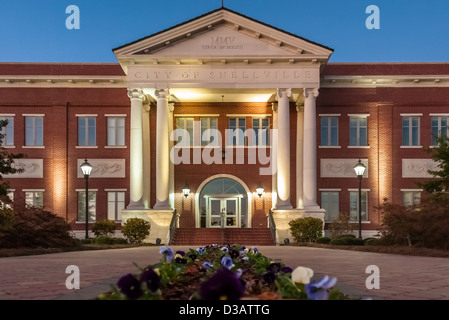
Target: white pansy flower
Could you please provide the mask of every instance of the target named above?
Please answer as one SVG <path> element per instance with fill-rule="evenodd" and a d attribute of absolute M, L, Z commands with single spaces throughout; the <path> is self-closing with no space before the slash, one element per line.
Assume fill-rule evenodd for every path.
<path fill-rule="evenodd" d="M 299 283 L 306 284 L 310 283 L 310 279 L 312 278 L 314 273 L 312 269 L 305 267 L 300 266 L 296 268 L 295 268 L 291 274 L 291 278 L 293 283 Z"/>

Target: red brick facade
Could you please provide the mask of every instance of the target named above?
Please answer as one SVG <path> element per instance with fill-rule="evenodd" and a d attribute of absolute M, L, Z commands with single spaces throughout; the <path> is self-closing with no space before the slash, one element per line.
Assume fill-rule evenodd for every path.
<path fill-rule="evenodd" d="M 77 190 L 84 188 L 84 179 L 77 176 L 79 159 L 125 159 L 126 178 L 91 178 L 89 187 L 97 190 L 96 207 L 97 221 L 107 218 L 107 189 L 126 189 L 125 205 L 129 204 L 129 153 L 130 103 L 125 86 L 112 87 L 113 79 L 122 79 L 125 75 L 118 64 L 0 64 L 0 76 L 12 78 L 0 87 L 0 115 L 14 114 L 14 148 L 8 149 L 11 153 L 25 153 L 29 159 L 43 159 L 43 178 L 6 178 L 14 191 L 14 202 L 24 203 L 24 189 L 44 189 L 43 203 L 45 208 L 65 218 L 75 230 L 84 230 L 84 223 L 77 223 Z M 417 178 L 403 178 L 402 159 L 416 159 L 429 158 L 423 149 L 429 147 L 431 129 L 430 114 L 449 114 L 449 87 L 436 81 L 434 85 L 420 86 L 390 84 L 350 87 L 325 85 L 325 80 L 340 76 L 384 78 L 404 76 L 421 78 L 430 77 L 435 80 L 443 75 L 449 75 L 449 64 L 328 64 L 323 73 L 323 83 L 317 102 L 317 146 L 320 146 L 320 114 L 338 114 L 338 148 L 317 148 L 317 190 L 317 198 L 320 203 L 320 189 L 339 189 L 339 212 L 349 212 L 349 189 L 358 189 L 357 178 L 320 178 L 320 159 L 351 159 L 366 158 L 369 162 L 369 179 L 363 179 L 363 188 L 368 189 L 369 221 L 362 226 L 366 230 L 375 230 L 381 225 L 381 216 L 376 208 L 386 198 L 398 204 L 402 203 L 402 189 L 417 189 Z M 253 193 L 251 208 L 251 226 L 255 228 L 268 226 L 266 215 L 272 206 L 271 196 L 257 197 L 254 190 L 260 181 L 263 185 L 267 196 L 272 194 L 272 176 L 259 176 L 260 163 L 248 165 L 247 148 L 245 164 L 181 164 L 174 167 L 175 208 L 181 213 L 180 227 L 195 227 L 195 200 L 192 194 L 186 199 L 181 193 L 181 189 L 187 181 L 193 194 L 204 180 L 211 176 L 219 174 L 229 174 L 241 179 Z M 175 103 L 174 115 L 195 114 L 198 121 L 201 114 L 218 114 L 218 129 L 222 132 L 228 128 L 227 114 L 273 114 L 271 103 L 181 103 Z M 44 114 L 44 148 L 24 148 L 25 133 L 24 114 Z M 349 114 L 368 114 L 368 148 L 349 148 Z M 420 145 L 424 148 L 402 148 L 402 114 L 420 114 Z M 296 207 L 296 139 L 297 117 L 296 104 L 292 102 L 290 106 L 290 168 L 291 204 Z M 125 115 L 125 148 L 107 148 L 107 127 L 106 118 L 108 114 Z M 77 117 L 79 115 L 96 115 L 96 148 L 78 147 L 78 128 Z M 154 205 L 156 197 L 156 106 L 152 104 L 149 112 L 150 124 L 151 168 L 151 191 L 150 206 Z M 71 82 L 65 85 L 48 83 L 40 85 L 24 80 L 23 75 L 31 79 L 61 76 L 88 79 L 92 77 L 105 77 L 103 85 L 92 82 L 84 87 L 77 87 Z M 251 116 L 247 116 L 246 128 L 252 128 Z"/>

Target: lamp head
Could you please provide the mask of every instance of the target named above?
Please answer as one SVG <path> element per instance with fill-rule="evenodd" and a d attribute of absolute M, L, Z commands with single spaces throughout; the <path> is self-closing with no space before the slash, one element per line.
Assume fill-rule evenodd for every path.
<path fill-rule="evenodd" d="M 361 161 L 360 158 L 357 164 L 354 168 L 354 170 L 356 174 L 358 177 L 362 177 L 364 174 L 366 167 Z"/>
<path fill-rule="evenodd" d="M 87 162 L 87 159 L 85 159 L 85 161 L 80 167 L 84 176 L 88 176 L 90 175 L 92 170 L 92 166 Z"/>
<path fill-rule="evenodd" d="M 263 195 L 264 189 L 264 188 L 260 182 L 259 182 L 258 186 L 256 188 L 256 192 L 259 197 L 259 198 Z"/>

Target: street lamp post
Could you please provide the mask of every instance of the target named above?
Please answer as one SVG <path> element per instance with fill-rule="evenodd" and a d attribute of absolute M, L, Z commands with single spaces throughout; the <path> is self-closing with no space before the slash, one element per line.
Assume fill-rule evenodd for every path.
<path fill-rule="evenodd" d="M 88 179 L 92 169 L 92 167 L 87 161 L 85 158 L 85 162 L 80 166 L 85 179 L 85 238 L 88 239 L 88 219 L 89 214 L 88 191 Z"/>
<path fill-rule="evenodd" d="M 357 164 L 354 168 L 354 170 L 358 178 L 359 182 L 358 206 L 359 226 L 359 239 L 362 239 L 362 217 L 361 219 L 362 213 L 361 201 L 362 195 L 361 189 L 362 183 L 362 178 L 364 174 L 366 168 L 364 164 L 362 163 L 360 159 L 359 160 Z"/>

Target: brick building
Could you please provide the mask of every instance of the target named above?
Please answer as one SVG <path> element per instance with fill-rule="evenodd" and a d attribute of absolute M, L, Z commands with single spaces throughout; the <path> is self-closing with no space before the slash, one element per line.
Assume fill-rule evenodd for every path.
<path fill-rule="evenodd" d="M 424 149 L 435 144 L 435 134 L 446 134 L 449 114 L 449 63 L 331 63 L 332 49 L 255 20 L 225 8 L 221 8 L 113 50 L 118 60 L 116 64 L 0 63 L 0 118 L 9 120 L 4 145 L 11 153 L 24 153 L 28 156 L 15 162 L 26 171 L 6 178 L 11 184 L 10 196 L 17 202 L 43 207 L 65 218 L 80 237 L 85 235 L 85 182 L 80 166 L 86 158 L 93 168 L 89 181 L 90 224 L 105 219 L 115 220 L 118 228 L 130 217 L 139 216 L 152 222 L 150 240 L 170 241 L 169 227 L 173 217 L 177 223 L 177 243 L 182 243 L 182 235 L 189 244 L 237 240 L 245 234 L 256 244 L 271 242 L 269 212 L 273 213 L 278 242 L 288 236 L 288 222 L 296 217 L 315 216 L 330 222 L 343 212 L 349 213 L 354 223 L 358 223 L 359 203 L 358 180 L 353 169 L 360 159 L 367 169 L 362 180 L 361 204 L 363 237 L 374 235 L 382 222 L 377 208 L 385 198 L 399 204 L 417 203 L 424 192 L 415 183 L 429 177 L 427 170 L 435 166 Z M 188 184 L 191 193 L 184 195 L 181 191 Z M 263 187 L 263 194 L 257 194 L 257 187 Z"/>

